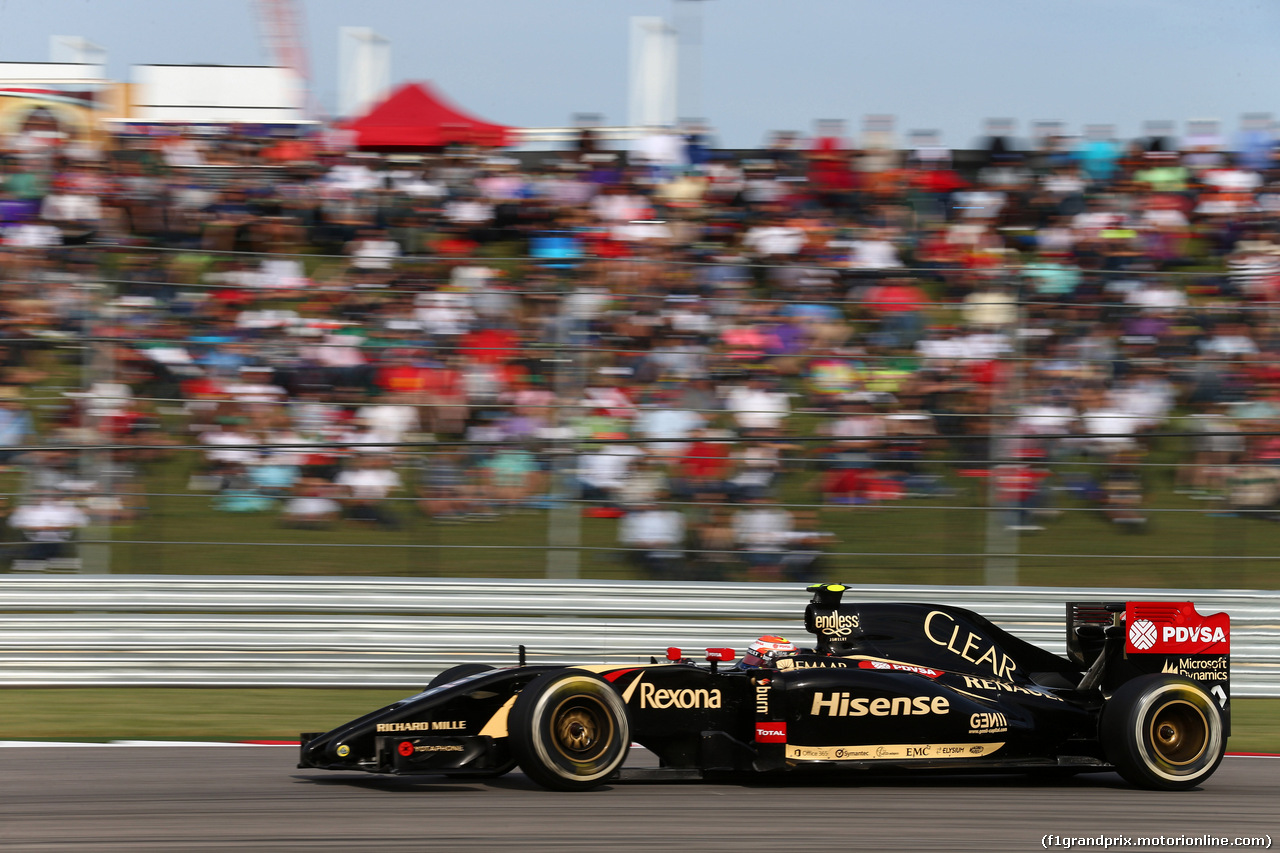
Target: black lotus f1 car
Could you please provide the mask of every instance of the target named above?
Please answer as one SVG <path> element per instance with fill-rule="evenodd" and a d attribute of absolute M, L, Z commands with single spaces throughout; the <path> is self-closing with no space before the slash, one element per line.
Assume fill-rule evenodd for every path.
<path fill-rule="evenodd" d="M 941 604 L 843 604 L 844 585 L 818 584 L 804 615 L 805 628 L 817 638 L 812 646 L 767 668 L 734 669 L 731 649 L 709 649 L 707 665 L 694 664 L 673 648 L 666 660 L 634 665 L 492 667 L 467 663 L 441 673 L 425 691 L 323 733 L 302 734 L 300 767 L 377 773 L 497 776 L 518 765 L 531 779 L 553 790 L 586 790 L 616 778 L 700 778 L 717 773 L 924 770 L 1062 774 L 1115 770 L 1135 786 L 1160 789 L 1190 789 L 1207 779 L 1220 763 L 1230 731 L 1229 678 L 1230 627 L 1227 613 L 1201 617 L 1190 602 L 1076 602 L 1066 604 L 1067 657 L 1059 657 L 1013 636 L 974 612 Z M 633 740 L 657 754 L 660 768 L 644 770 L 623 767 Z"/>

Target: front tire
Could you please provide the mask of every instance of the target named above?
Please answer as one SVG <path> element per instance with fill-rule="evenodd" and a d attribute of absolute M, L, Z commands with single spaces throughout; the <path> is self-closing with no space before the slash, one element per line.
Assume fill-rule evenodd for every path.
<path fill-rule="evenodd" d="M 510 714 L 509 736 L 512 752 L 520 768 L 535 782 L 552 790 L 581 791 L 597 787 L 623 764 L 630 745 L 629 725 L 624 702 L 610 685 L 587 672 L 567 670 L 540 675 L 519 694 Z"/>
<path fill-rule="evenodd" d="M 1133 679 L 1120 687 L 1102 711 L 1101 738 L 1105 754 L 1123 778 L 1138 787 L 1167 790 L 1185 790 L 1195 787 L 1215 772 L 1225 752 L 1222 717 L 1214 700 L 1191 680 L 1171 676 L 1152 674 Z"/>

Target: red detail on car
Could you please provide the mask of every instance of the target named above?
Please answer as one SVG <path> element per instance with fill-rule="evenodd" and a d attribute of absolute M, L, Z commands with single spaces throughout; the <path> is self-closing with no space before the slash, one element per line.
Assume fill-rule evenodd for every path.
<path fill-rule="evenodd" d="M 666 659 L 669 661 L 677 662 L 683 659 L 683 653 L 681 649 L 676 647 L 668 647 L 666 651 Z"/>
<path fill-rule="evenodd" d="M 707 660 L 715 660 L 723 662 L 727 662 L 735 660 L 736 654 L 734 650 L 730 648 L 707 648 Z"/>
<path fill-rule="evenodd" d="M 625 674 L 635 671 L 635 667 L 610 672 L 603 675 L 605 680 L 611 683 Z"/>
<path fill-rule="evenodd" d="M 771 723 L 757 723 L 755 738 L 756 742 L 765 743 L 785 743 L 787 739 L 787 722 L 773 722 Z"/>
<path fill-rule="evenodd" d="M 403 741 L 398 744 L 397 750 L 400 755 L 406 757 L 413 755 L 415 751 L 414 744 L 408 741 Z"/>
<path fill-rule="evenodd" d="M 924 676 L 933 679 L 938 677 L 944 673 L 933 668 L 880 661 L 864 660 L 859 662 L 858 667 L 862 669 L 908 672 Z"/>
<path fill-rule="evenodd" d="M 1126 652 L 1141 654 L 1230 654 L 1230 620 L 1228 614 L 1222 613 L 1205 616 L 1199 615 L 1192 602 L 1127 602 L 1126 607 Z"/>

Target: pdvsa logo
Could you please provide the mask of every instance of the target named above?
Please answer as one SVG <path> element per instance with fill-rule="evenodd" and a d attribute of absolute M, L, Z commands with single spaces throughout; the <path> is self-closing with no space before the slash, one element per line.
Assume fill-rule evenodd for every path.
<path fill-rule="evenodd" d="M 1179 643 L 1198 642 L 1207 644 L 1226 641 L 1226 635 L 1221 627 L 1215 628 L 1205 625 L 1203 626 L 1164 626 L 1161 631 L 1161 640 L 1166 643 L 1171 642 Z"/>
<path fill-rule="evenodd" d="M 1158 630 L 1154 624 L 1147 620 L 1138 620 L 1131 625 L 1129 631 L 1129 638 L 1134 647 L 1140 650 L 1150 649 L 1156 642 L 1158 635 Z"/>
<path fill-rule="evenodd" d="M 1139 653 L 1182 654 L 1230 654 L 1230 621 L 1227 614 L 1221 613 L 1205 616 L 1198 614 L 1192 602 L 1129 602 L 1126 606 L 1126 620 L 1128 625 L 1126 651 Z"/>
<path fill-rule="evenodd" d="M 871 669 L 885 671 L 893 671 L 908 672 L 925 676 L 932 679 L 940 677 L 943 672 L 927 667 L 895 663 L 883 661 L 871 661 L 865 660 L 859 662 L 858 667 L 862 669 Z"/>

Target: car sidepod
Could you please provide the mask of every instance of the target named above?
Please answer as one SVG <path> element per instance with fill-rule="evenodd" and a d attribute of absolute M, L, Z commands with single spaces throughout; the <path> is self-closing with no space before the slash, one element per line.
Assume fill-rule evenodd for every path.
<path fill-rule="evenodd" d="M 853 762 L 879 766 L 899 765 L 1030 764 L 1055 764 L 1064 744 L 1088 739 L 1096 724 L 1096 714 L 1043 688 L 947 672 L 922 665 L 897 664 L 876 669 L 857 659 L 814 659 L 825 667 L 803 668 L 808 661 L 801 657 L 798 668 L 782 672 L 773 679 L 771 699 L 786 762 L 793 767 L 832 762 Z"/>

